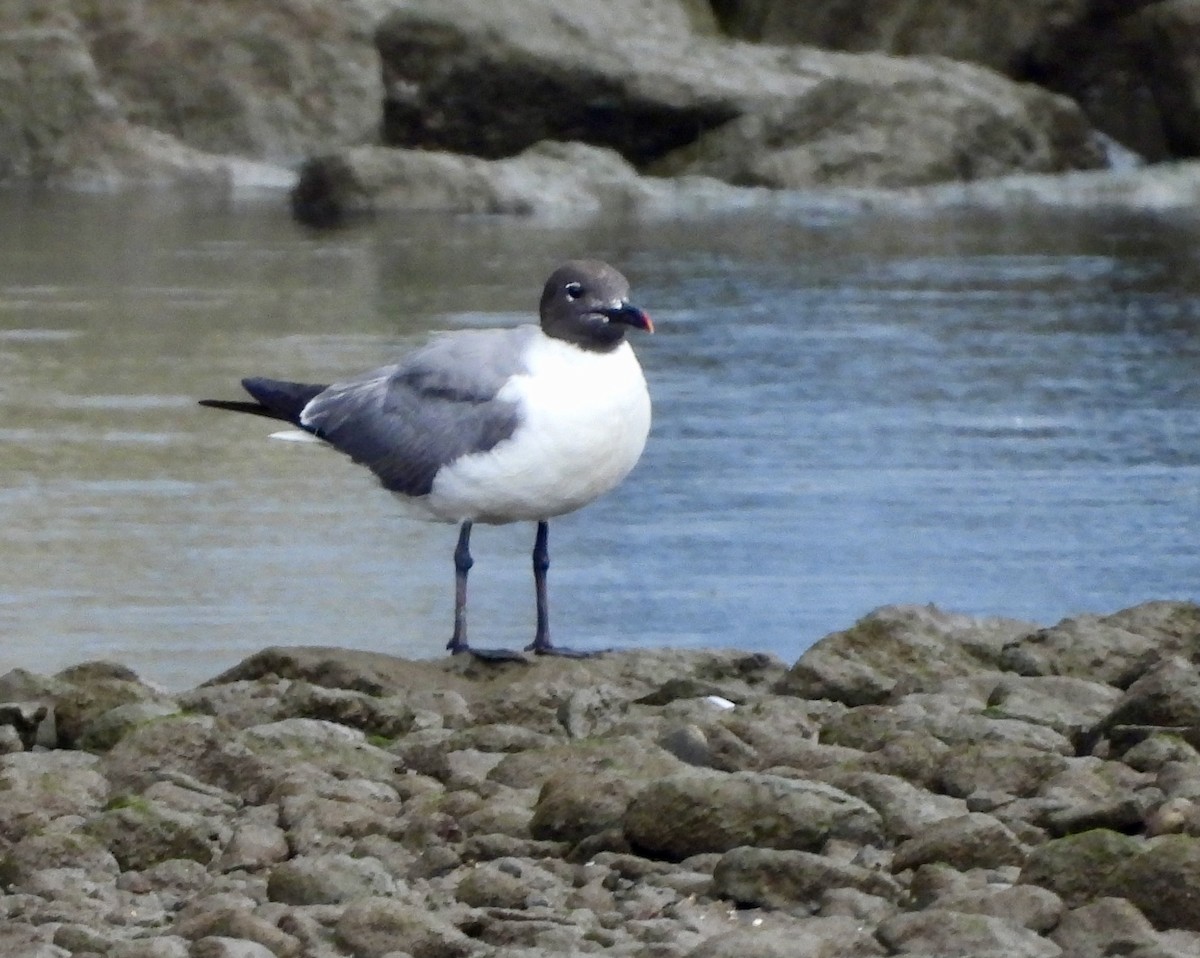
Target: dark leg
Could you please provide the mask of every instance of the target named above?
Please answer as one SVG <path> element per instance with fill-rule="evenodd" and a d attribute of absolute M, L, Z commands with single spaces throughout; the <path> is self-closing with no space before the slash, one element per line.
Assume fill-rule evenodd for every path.
<path fill-rule="evenodd" d="M 596 652 L 586 652 L 555 646 L 551 642 L 549 628 L 546 577 L 549 566 L 548 539 L 548 521 L 539 521 L 532 556 L 536 603 L 537 623 L 534 642 L 525 649 L 540 655 L 550 655 L 574 658 L 585 658 L 600 654 Z"/>
<path fill-rule="evenodd" d="M 453 654 L 469 651 L 467 636 L 466 611 L 468 574 L 473 562 L 469 549 L 469 540 L 473 522 L 466 519 L 461 525 L 458 541 L 454 554 L 456 588 L 455 595 L 454 633 L 446 648 Z"/>
<path fill-rule="evenodd" d="M 467 618 L 466 614 L 468 573 L 474 563 L 469 550 L 470 535 L 473 524 L 471 520 L 464 520 L 461 526 L 457 545 L 454 554 L 456 590 L 455 597 L 454 633 L 446 648 L 453 654 L 468 653 L 477 659 L 490 662 L 504 662 L 509 661 L 528 662 L 529 660 L 520 652 L 508 649 L 490 649 L 480 650 L 470 647 L 467 637 Z"/>
<path fill-rule="evenodd" d="M 532 561 L 535 589 L 537 623 L 534 641 L 527 649 L 539 653 L 551 648 L 548 619 L 548 604 L 546 588 L 546 576 L 549 566 L 548 541 L 548 522 L 539 520 L 532 555 Z"/>

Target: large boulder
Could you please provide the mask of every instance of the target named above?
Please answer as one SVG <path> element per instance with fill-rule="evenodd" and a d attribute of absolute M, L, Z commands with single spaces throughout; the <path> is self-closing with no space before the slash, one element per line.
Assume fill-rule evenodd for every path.
<path fill-rule="evenodd" d="M 723 179 L 781 187 L 884 182 L 895 185 L 986 176 L 1014 170 L 1053 170 L 1098 166 L 1104 160 L 1078 110 L 1069 102 L 971 65 L 873 55 L 848 56 L 806 48 L 768 48 L 718 41 L 683 29 L 655 30 L 613 17 L 583 17 L 546 0 L 485 8 L 465 1 L 413 0 L 386 17 L 376 34 L 387 85 L 384 136 L 390 145 L 439 149 L 491 158 L 511 156 L 544 139 L 580 140 L 615 149 L 641 168 L 736 120 L 701 149 L 672 157 L 659 172 L 709 172 Z M 773 156 L 772 173 L 750 174 L 717 161 L 742 151 Z M 850 154 L 868 157 L 858 172 L 841 168 Z M 872 170 L 886 152 L 887 175 Z M 786 164 L 773 143 L 785 139 Z"/>
<path fill-rule="evenodd" d="M 1081 20 L 1095 4 L 1092 0 L 1016 0 L 1000 4 L 989 0 L 952 0 L 926 3 L 898 2 L 894 0 L 712 0 L 721 28 L 734 37 L 775 44 L 798 43 L 845 51 L 882 51 L 902 55 L 934 54 L 980 63 L 1008 73 L 1018 69 L 1029 52 L 1045 40 L 1048 33 Z"/>
<path fill-rule="evenodd" d="M 720 27 L 731 36 L 771 44 L 806 44 L 832 50 L 917 55 L 939 55 L 989 66 L 1015 79 L 1033 81 L 1076 99 L 1094 126 L 1151 160 L 1200 153 L 1200 0 L 1018 0 L 1001 4 L 978 0 L 902 4 L 893 0 L 712 0 Z"/>
<path fill-rule="evenodd" d="M 202 4 L 147 3 L 142 0 L 110 0 L 103 5 L 78 4 L 83 31 L 103 87 L 129 121 L 169 134 L 195 149 L 288 162 L 311 152 L 375 139 L 381 116 L 382 88 L 377 59 L 370 38 L 378 13 L 370 0 L 281 0 L 265 6 L 252 0 L 211 0 Z"/>
<path fill-rule="evenodd" d="M 633 800 L 624 816 L 624 831 L 632 846 L 666 859 L 679 859 L 710 852 L 724 852 L 742 845 L 783 850 L 819 851 L 830 838 L 879 843 L 884 831 L 880 815 L 868 804 L 824 783 L 746 772 L 729 773 L 687 773 L 666 777 L 648 785 Z"/>
<path fill-rule="evenodd" d="M 776 687 L 777 692 L 807 698 L 828 698 L 853 706 L 882 703 L 890 700 L 896 690 L 917 691 L 937 686 L 949 678 L 974 674 L 983 669 L 996 669 L 1003 644 L 1029 631 L 1032 626 L 1011 620 L 975 619 L 942 611 L 932 606 L 886 606 L 865 616 L 848 629 L 826 636 L 805 652 Z"/>

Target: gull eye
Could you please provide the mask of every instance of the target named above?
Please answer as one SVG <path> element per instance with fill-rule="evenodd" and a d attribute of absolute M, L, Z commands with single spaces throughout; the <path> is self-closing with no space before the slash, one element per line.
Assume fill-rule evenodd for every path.
<path fill-rule="evenodd" d="M 566 284 L 564 290 L 569 300 L 577 300 L 583 293 L 583 287 L 581 283 L 572 281 Z"/>

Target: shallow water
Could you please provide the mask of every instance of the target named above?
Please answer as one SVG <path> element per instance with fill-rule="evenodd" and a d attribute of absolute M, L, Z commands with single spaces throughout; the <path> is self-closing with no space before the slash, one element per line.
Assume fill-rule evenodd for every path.
<path fill-rule="evenodd" d="M 434 329 L 519 322 L 531 316 L 544 275 L 565 256 L 606 257 L 628 274 L 659 332 L 635 343 L 652 384 L 656 416 L 650 444 L 634 475 L 608 499 L 551 524 L 551 609 L 557 640 L 583 648 L 651 644 L 743 647 L 792 659 L 819 638 L 886 602 L 932 602 L 952 610 L 1051 622 L 1078 611 L 1109 611 L 1153 597 L 1196 598 L 1200 572 L 1200 218 L 1103 213 L 762 213 L 652 225 L 615 221 L 570 227 L 492 218 L 384 217 L 337 234 L 312 235 L 291 224 L 278 200 L 227 205 L 210 197 L 0 196 L 0 503 L 5 519 L 0 576 L 0 672 L 16 666 L 47 672 L 90 658 L 115 658 L 173 689 L 194 685 L 268 644 L 338 644 L 421 657 L 441 655 L 451 620 L 453 527 L 407 522 L 366 472 L 320 447 L 266 440 L 271 424 L 196 407 L 199 396 L 238 397 L 237 378 L 254 373 L 323 381 L 381 364 Z M 531 527 L 480 527 L 473 538 L 472 637 L 480 645 L 523 645 L 532 634 Z"/>

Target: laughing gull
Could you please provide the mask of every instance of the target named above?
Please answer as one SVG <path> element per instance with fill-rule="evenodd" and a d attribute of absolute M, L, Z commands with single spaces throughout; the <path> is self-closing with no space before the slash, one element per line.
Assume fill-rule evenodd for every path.
<path fill-rule="evenodd" d="M 256 378 L 241 381 L 255 401 L 202 400 L 203 405 L 288 421 L 371 469 L 385 488 L 395 494 L 411 518 L 461 524 L 454 559 L 456 578 L 454 629 L 447 649 L 493 659 L 521 658 L 508 650 L 475 650 L 468 645 L 466 615 L 469 539 L 474 523 L 537 522 L 533 559 L 537 622 L 534 640 L 525 650 L 540 654 L 579 655 L 551 643 L 546 588 L 549 519 L 577 510 L 615 487 L 638 462 L 650 428 L 651 407 L 643 372 L 624 334 L 629 327 L 653 332 L 650 316 L 628 301 L 629 283 L 618 271 L 603 262 L 579 259 L 560 266 L 547 280 L 540 301 L 540 325 L 443 333 L 396 363 L 329 386 Z"/>

